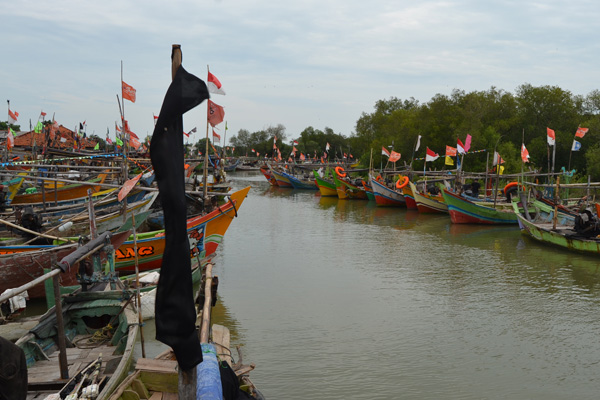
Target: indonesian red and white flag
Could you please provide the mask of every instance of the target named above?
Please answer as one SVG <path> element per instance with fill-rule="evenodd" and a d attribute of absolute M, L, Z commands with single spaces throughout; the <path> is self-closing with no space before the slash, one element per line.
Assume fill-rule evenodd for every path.
<path fill-rule="evenodd" d="M 116 124 L 115 125 L 115 129 L 116 133 L 121 133 L 122 131 L 120 127 Z"/>
<path fill-rule="evenodd" d="M 547 128 L 547 141 L 549 146 L 554 146 L 555 144 L 555 133 L 553 129 Z"/>
<path fill-rule="evenodd" d="M 426 154 L 426 162 L 428 162 L 435 161 L 438 157 L 439 159 L 439 154 L 436 153 L 427 147 Z"/>
<path fill-rule="evenodd" d="M 153 114 L 154 126 L 156 125 L 158 118 L 159 117 Z"/>
<path fill-rule="evenodd" d="M 578 127 L 577 132 L 576 130 L 575 136 L 578 137 L 583 138 L 588 131 L 589 129 L 590 128 L 586 128 Z"/>
<path fill-rule="evenodd" d="M 130 85 L 129 85 L 123 81 L 122 82 L 122 95 L 123 99 L 125 99 L 135 103 L 136 99 L 136 89 L 135 89 Z"/>
<path fill-rule="evenodd" d="M 120 190 L 118 194 L 118 201 L 122 201 L 137 183 L 140 179 L 142 177 L 142 173 L 141 173 L 137 175 L 137 176 L 126 181 L 123 186 Z"/>
<path fill-rule="evenodd" d="M 212 130 L 213 138 L 217 138 L 220 142 L 221 138 L 220 135 L 217 133 L 216 133 L 214 129 Z"/>
<path fill-rule="evenodd" d="M 226 94 L 222 88 L 222 85 L 220 81 L 210 72 L 208 72 L 207 86 L 210 93 L 212 93 L 224 95 Z"/>
<path fill-rule="evenodd" d="M 293 145 L 298 145 L 299 144 L 297 140 L 294 140 L 293 143 Z"/>
<path fill-rule="evenodd" d="M 450 146 L 446 146 L 446 156 L 450 156 L 453 157 L 457 155 L 457 148 L 455 148 Z"/>
<path fill-rule="evenodd" d="M 390 155 L 390 151 L 386 149 L 386 148 L 382 146 L 382 155 L 386 155 L 389 159 Z"/>
<path fill-rule="evenodd" d="M 524 163 L 525 161 L 525 163 L 529 162 L 529 158 L 530 158 L 528 151 L 523 142 L 521 150 L 521 157 Z"/>
<path fill-rule="evenodd" d="M 396 162 L 400 160 L 401 156 L 401 154 L 397 152 L 393 151 L 392 150 L 389 157 L 389 161 L 392 162 Z"/>
<path fill-rule="evenodd" d="M 457 139 L 457 152 L 460 154 L 466 154 L 465 147 L 465 146 L 460 139 Z"/>
<path fill-rule="evenodd" d="M 224 120 L 224 115 L 225 115 L 223 107 L 213 102 L 209 98 L 208 103 L 208 121 L 213 128 Z"/>
<path fill-rule="evenodd" d="M 18 112 L 14 112 L 9 109 L 8 111 L 9 117 L 9 122 L 10 124 L 14 124 L 17 122 L 17 118 L 18 118 L 19 114 Z"/>

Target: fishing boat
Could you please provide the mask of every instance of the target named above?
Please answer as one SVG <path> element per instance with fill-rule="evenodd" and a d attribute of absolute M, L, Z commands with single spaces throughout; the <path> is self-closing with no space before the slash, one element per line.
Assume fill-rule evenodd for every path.
<path fill-rule="evenodd" d="M 595 255 L 600 255 L 600 222 L 597 217 L 590 212 L 581 214 L 573 220 L 568 215 L 563 214 L 561 219 L 558 215 L 554 219 L 554 214 L 531 212 L 526 204 L 521 201 L 513 200 L 512 204 L 522 233 L 527 236 L 535 240 L 545 244 L 570 250 Z M 519 211 L 519 207 L 523 207 L 523 211 Z"/>
<path fill-rule="evenodd" d="M 495 208 L 493 203 L 474 202 L 443 187 L 442 195 L 447 206 L 452 223 L 479 224 L 518 224 L 517 218 L 511 204 L 510 207 L 504 207 L 497 203 Z"/>
<path fill-rule="evenodd" d="M 314 179 L 311 179 L 307 176 L 303 176 L 299 177 L 292 174 L 281 171 L 280 174 L 288 178 L 289 182 L 290 182 L 294 189 L 311 190 L 318 190 L 317 184 Z"/>
<path fill-rule="evenodd" d="M 337 191 L 335 183 L 332 179 L 326 178 L 327 174 L 323 173 L 322 168 L 318 170 L 313 170 L 314 178 L 315 176 L 315 181 L 320 192 L 321 196 L 328 197 L 338 197 Z"/>
<path fill-rule="evenodd" d="M 407 185 L 402 188 L 402 193 L 406 202 L 406 205 L 407 209 L 412 210 L 418 210 L 418 208 L 411 188 L 410 185 Z"/>
<path fill-rule="evenodd" d="M 366 193 L 367 197 L 369 201 L 375 201 L 375 197 L 372 186 L 371 187 L 370 183 L 364 180 L 361 181 L 361 182 L 364 189 Z"/>
<path fill-rule="evenodd" d="M 285 175 L 280 171 L 275 168 L 271 167 L 271 172 L 275 179 L 277 183 L 277 186 L 284 188 L 293 188 L 293 186 L 289 179 L 287 175 Z"/>
<path fill-rule="evenodd" d="M 90 188 L 94 193 L 102 190 L 100 184 L 104 183 L 107 176 L 106 172 L 98 175 L 98 177 L 88 181 L 86 183 L 74 184 L 69 184 L 54 190 L 30 193 L 24 193 L 15 195 L 11 202 L 11 205 L 27 204 L 32 205 L 43 204 L 44 202 L 61 201 L 75 201 L 87 198 L 87 192 Z"/>
<path fill-rule="evenodd" d="M 375 198 L 376 204 L 379 206 L 385 206 L 406 207 L 406 201 L 400 189 L 397 190 L 390 188 L 381 181 L 370 176 L 370 181 L 373 191 Z"/>
<path fill-rule="evenodd" d="M 413 193 L 415 201 L 417 208 L 420 213 L 448 213 L 448 207 L 443 198 L 441 194 L 431 194 L 419 191 L 416 186 L 413 182 L 409 182 L 409 184 Z"/>
<path fill-rule="evenodd" d="M 72 399 L 85 398 L 106 399 L 127 375 L 133 359 L 133 352 L 139 329 L 137 310 L 134 306 L 132 294 L 126 291 L 120 281 L 110 274 L 103 278 L 99 278 L 101 264 L 97 263 L 93 273 L 82 272 L 82 279 L 89 283 L 85 289 L 63 297 L 60 306 L 56 305 L 41 317 L 38 324 L 15 343 L 23 351 L 27 367 L 28 398 L 38 398 L 40 392 L 59 391 L 65 396 L 70 395 Z M 64 270 L 73 269 L 76 264 L 89 257 L 95 257 L 98 251 L 111 252 L 112 247 L 106 246 L 110 233 L 105 233 L 89 243 L 64 257 L 58 264 Z"/>
<path fill-rule="evenodd" d="M 210 213 L 187 219 L 187 233 L 190 246 L 190 258 L 202 260 L 210 259 L 217 249 L 232 221 L 236 217 L 237 213 L 249 191 L 250 186 L 232 193 L 227 204 L 219 206 Z M 133 273 L 135 268 L 136 254 L 134 249 L 137 245 L 138 266 L 140 271 L 152 270 L 160 267 L 165 247 L 165 237 L 164 230 L 155 231 L 137 234 L 135 238 L 131 237 L 115 251 L 116 263 L 116 269 L 118 273 Z"/>
<path fill-rule="evenodd" d="M 348 175 L 340 165 L 335 168 L 335 173 L 332 172 L 331 174 L 335 183 L 338 196 L 339 199 L 350 199 L 367 200 L 368 198 L 365 190 L 360 181 L 357 183 L 353 182 Z"/>
<path fill-rule="evenodd" d="M 278 186 L 277 183 L 277 181 L 271 171 L 267 166 L 263 166 L 259 168 L 261 172 L 265 177 L 271 186 Z"/>

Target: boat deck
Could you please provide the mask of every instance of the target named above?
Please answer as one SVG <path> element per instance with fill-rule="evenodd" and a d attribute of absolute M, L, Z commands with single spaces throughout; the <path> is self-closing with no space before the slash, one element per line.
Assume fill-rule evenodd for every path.
<path fill-rule="evenodd" d="M 38 361 L 28 369 L 28 391 L 27 400 L 34 400 L 43 399 L 50 393 L 58 392 L 68 380 L 62 380 L 60 376 L 59 357 L 59 352 L 57 351 L 48 356 L 49 360 Z M 75 347 L 66 349 L 69 375 L 69 379 L 76 375 L 78 371 L 97 359 L 101 354 L 102 358 L 102 366 L 100 373 L 99 380 L 107 375 L 111 375 L 121 359 L 122 355 L 112 355 L 116 347 L 104 344 L 91 348 L 81 348 Z M 75 342 L 82 337 L 76 337 L 74 341 Z"/>

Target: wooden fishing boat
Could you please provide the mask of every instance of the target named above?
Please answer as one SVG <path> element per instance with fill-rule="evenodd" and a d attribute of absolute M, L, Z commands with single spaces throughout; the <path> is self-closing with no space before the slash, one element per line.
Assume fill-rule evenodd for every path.
<path fill-rule="evenodd" d="M 139 318 L 133 302 L 132 293 L 127 292 L 121 282 L 112 275 L 101 276 L 102 265 L 98 262 L 89 273 L 85 271 L 81 273 L 83 279 L 87 281 L 86 290 L 81 290 L 61 298 L 60 302 L 39 319 L 39 323 L 17 341 L 16 345 L 22 349 L 27 367 L 28 398 L 33 399 L 40 398 L 41 391 L 47 395 L 49 391 L 61 391 L 62 395 L 76 395 L 70 398 L 90 397 L 99 400 L 105 400 L 128 374 L 133 358 L 133 351 L 139 329 Z M 104 233 L 86 245 L 67 255 L 56 264 L 63 270 L 73 267 L 86 258 L 91 257 L 99 257 L 99 252 L 112 253 L 114 247 L 106 245 L 110 234 Z M 50 277 L 58 270 L 44 276 Z M 16 289 L 14 293 L 19 293 L 22 289 Z"/>
<path fill-rule="evenodd" d="M 496 208 L 492 203 L 479 203 L 471 201 L 445 188 L 443 188 L 442 194 L 450 215 L 452 223 L 481 224 L 518 224 L 517 217 L 512 207 L 509 208 L 501 207 L 498 203 Z"/>
<path fill-rule="evenodd" d="M 330 197 L 338 197 L 337 190 L 334 181 L 325 177 L 328 175 L 324 174 L 322 177 L 317 170 L 313 170 L 314 178 L 315 176 L 315 181 L 320 192 L 321 196 Z"/>
<path fill-rule="evenodd" d="M 263 166 L 259 168 L 261 172 L 265 177 L 270 184 L 270 185 L 275 186 L 277 186 L 277 182 L 275 178 L 270 169 L 266 166 Z"/>
<path fill-rule="evenodd" d="M 396 190 L 388 187 L 383 183 L 372 177 L 370 177 L 371 184 L 375 198 L 376 204 L 380 206 L 406 207 L 406 202 L 404 196 L 400 190 Z"/>
<path fill-rule="evenodd" d="M 361 182 L 364 189 L 366 193 L 367 197 L 369 201 L 375 201 L 375 197 L 372 186 L 367 181 L 363 180 Z"/>
<path fill-rule="evenodd" d="M 412 210 L 418 210 L 418 208 L 411 188 L 410 185 L 407 185 L 402 188 L 402 193 L 405 199 L 407 209 Z"/>
<path fill-rule="evenodd" d="M 419 192 L 416 186 L 413 182 L 409 182 L 412 191 L 414 196 L 418 211 L 421 213 L 448 213 L 448 207 L 443 198 L 441 194 L 435 195 L 424 193 Z"/>
<path fill-rule="evenodd" d="M 49 190 L 44 192 L 24 193 L 15 195 L 11 202 L 12 205 L 28 204 L 32 205 L 43 204 L 44 201 L 50 203 L 54 201 L 72 201 L 87 198 L 87 192 L 89 188 L 94 193 L 101 190 L 101 186 L 97 185 L 81 184 L 69 184 L 55 190 Z M 108 174 L 102 173 L 104 174 L 99 174 L 97 178 L 87 181 L 87 183 L 96 183 L 103 184 Z"/>
<path fill-rule="evenodd" d="M 293 188 L 293 186 L 288 177 L 288 176 L 273 168 L 271 168 L 271 172 L 273 175 L 276 181 L 278 186 L 284 188 Z"/>
<path fill-rule="evenodd" d="M 317 184 L 314 179 L 309 179 L 308 176 L 302 177 L 298 177 L 288 173 L 281 171 L 280 174 L 288 178 L 289 181 L 292 185 L 294 189 L 311 190 L 318 190 Z"/>
<path fill-rule="evenodd" d="M 232 194 L 228 203 L 219 206 L 213 211 L 205 215 L 193 217 L 187 220 L 187 232 L 191 250 L 190 257 L 202 260 L 210 259 L 223 239 L 226 232 L 237 213 L 251 187 L 247 187 Z M 137 234 L 135 244 L 132 236 L 115 251 L 117 273 L 132 273 L 135 269 L 135 254 L 134 246 L 137 245 L 138 264 L 140 271 L 150 270 L 160 268 L 165 247 L 165 241 L 164 230 Z"/>
<path fill-rule="evenodd" d="M 49 269 L 59 260 L 71 253 L 79 247 L 78 241 L 57 245 L 53 244 L 45 245 L 14 245 L 0 246 L 0 294 L 7 289 L 23 285 L 32 280 L 43 275 L 45 268 Z M 61 278 L 60 282 L 62 286 L 74 286 L 78 284 L 76 276 L 78 272 L 75 268 L 65 273 L 61 274 Z M 42 283 L 28 290 L 29 298 L 41 298 L 46 296 L 45 287 Z M 117 249 L 129 234 L 129 232 L 125 232 L 111 237 L 111 242 Z"/>
<path fill-rule="evenodd" d="M 336 185 L 336 189 L 339 199 L 346 199 L 367 200 L 368 198 L 365 190 L 361 182 L 359 187 L 359 185 L 351 181 L 349 177 L 341 177 L 336 173 L 332 173 L 333 178 Z"/>

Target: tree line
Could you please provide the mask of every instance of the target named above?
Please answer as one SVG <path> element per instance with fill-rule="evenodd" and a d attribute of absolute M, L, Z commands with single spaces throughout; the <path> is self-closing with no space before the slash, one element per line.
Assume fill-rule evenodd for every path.
<path fill-rule="evenodd" d="M 594 181 L 600 180 L 600 90 L 593 90 L 587 95 L 575 95 L 556 86 L 534 86 L 524 83 L 512 93 L 492 87 L 488 90 L 468 92 L 456 89 L 449 95 L 438 94 L 424 104 L 413 98 L 403 100 L 395 97 L 377 101 L 371 113 L 363 112 L 356 123 L 355 131 L 348 136 L 333 132 L 330 128 L 320 130 L 309 127 L 289 139 L 282 124 L 252 133 L 242 129 L 229 140 L 237 155 L 252 155 L 251 149 L 272 157 L 273 137 L 278 137 L 277 144 L 285 160 L 292 149 L 292 140 L 298 140 L 297 149 L 307 155 L 322 155 L 328 142 L 335 157 L 341 157 L 344 153 L 353 154 L 365 166 L 369 165 L 372 151 L 374 165 L 386 164 L 387 158 L 381 154 L 381 148 L 386 147 L 402 154 L 400 165 L 412 164 L 414 169 L 423 169 L 422 159 L 428 146 L 442 157 L 426 166 L 430 169 L 453 168 L 443 165 L 446 146 L 456 147 L 457 139 L 464 141 L 468 133 L 472 138 L 471 150 L 479 152 L 465 155 L 463 170 L 482 172 L 491 161 L 495 149 L 503 159 L 506 173 L 521 172 L 521 144 L 525 144 L 530 156 L 530 162 L 526 164 L 526 170 L 533 169 L 543 172 L 548 172 L 548 156 L 554 149 L 547 145 L 547 127 L 555 131 L 556 140 L 555 171 L 571 166 L 581 178 L 590 175 Z M 577 127 L 590 128 L 584 138 L 575 138 Z M 571 152 L 574 138 L 582 145 L 579 151 Z M 421 136 L 419 150 L 413 154 L 418 136 Z"/>

